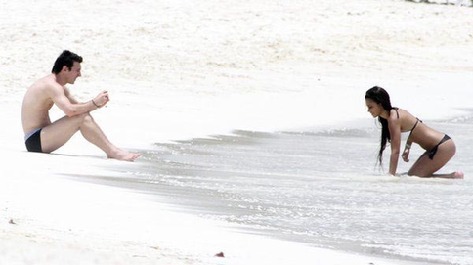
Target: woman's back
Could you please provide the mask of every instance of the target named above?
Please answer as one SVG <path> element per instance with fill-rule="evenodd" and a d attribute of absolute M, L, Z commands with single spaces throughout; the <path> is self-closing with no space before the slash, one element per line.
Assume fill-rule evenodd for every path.
<path fill-rule="evenodd" d="M 407 110 L 398 109 L 394 111 L 396 111 L 399 115 L 400 124 L 401 128 L 401 132 L 409 132 L 408 140 L 418 144 L 425 150 L 429 150 L 439 143 L 445 134 L 438 131 L 434 129 L 429 127 L 416 117 L 409 113 Z"/>

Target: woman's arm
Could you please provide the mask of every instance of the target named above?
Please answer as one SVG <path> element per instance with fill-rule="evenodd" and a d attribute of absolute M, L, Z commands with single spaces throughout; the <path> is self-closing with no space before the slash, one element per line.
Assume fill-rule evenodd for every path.
<path fill-rule="evenodd" d="M 389 174 L 394 175 L 396 175 L 400 152 L 401 134 L 401 125 L 400 118 L 397 117 L 397 115 L 391 115 L 388 119 L 388 127 L 390 132 L 391 140 L 391 152 L 389 170 Z"/>
<path fill-rule="evenodd" d="M 406 143 L 404 151 L 402 155 L 403 160 L 406 162 L 410 161 L 409 160 L 409 152 L 411 147 L 412 141 L 408 139 L 408 141 Z"/>

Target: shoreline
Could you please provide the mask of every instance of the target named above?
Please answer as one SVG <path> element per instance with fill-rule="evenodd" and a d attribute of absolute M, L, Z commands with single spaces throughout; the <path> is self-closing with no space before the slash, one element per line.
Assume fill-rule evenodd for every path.
<path fill-rule="evenodd" d="M 50 264 L 79 264 L 78 260 L 89 260 L 91 264 L 258 264 L 270 261 L 274 264 L 290 264 L 294 256 L 306 257 L 310 256 L 326 264 L 356 264 L 365 265 L 371 263 L 378 265 L 403 264 L 426 264 L 421 261 L 401 260 L 350 253 L 339 250 L 320 249 L 299 243 L 246 234 L 231 225 L 198 218 L 174 206 L 163 204 L 159 201 L 150 201 L 151 197 L 122 188 L 111 187 L 96 183 L 85 183 L 66 177 L 78 173 L 87 175 L 104 176 L 118 174 L 109 169 L 115 167 L 135 167 L 139 164 L 106 159 L 96 148 L 87 145 L 78 137 L 52 155 L 32 154 L 22 150 L 23 146 L 19 121 L 14 116 L 18 108 L 15 103 L 9 103 L 6 114 L 12 127 L 17 130 L 6 131 L 4 139 L 15 139 L 4 143 L 4 150 L 0 151 L 0 156 L 5 161 L 28 161 L 27 167 L 19 168 L 12 163 L 3 168 L 1 173 L 0 198 L 2 209 L 0 246 L 4 249 L 0 256 L 7 264 L 26 264 L 29 259 Z M 162 228 L 153 231 L 155 238 L 150 238 L 150 231 L 130 230 L 129 224 L 117 224 L 110 226 L 114 221 L 99 215 L 105 213 L 118 219 L 130 218 L 127 213 L 139 216 L 144 220 L 159 220 L 155 225 Z M 180 233 L 184 230 L 180 226 L 186 227 L 185 233 L 192 234 L 198 230 L 212 235 L 212 239 L 198 241 L 193 243 L 202 246 L 198 249 L 185 238 L 175 239 L 170 232 Z M 446 112 L 437 110 L 431 117 L 449 117 L 461 115 L 454 106 L 444 106 L 443 110 L 450 109 Z M 124 131 L 113 137 L 126 139 L 128 132 Z M 223 259 L 212 256 L 220 252 L 226 253 Z M 151 226 L 140 221 L 134 226 L 141 227 Z M 126 235 L 116 237 L 116 231 L 126 231 Z M 271 248 L 276 249 L 280 255 L 273 257 Z M 202 234 L 197 234 L 193 238 L 205 238 Z M 119 116 L 128 109 L 112 114 Z M 54 209 L 61 212 L 59 216 L 53 213 Z M 134 205 L 142 205 L 140 210 L 135 209 Z M 127 145 L 134 146 L 133 139 Z M 55 206 L 56 200 L 63 202 Z M 47 198 L 40 198 L 47 192 Z M 160 220 L 163 216 L 167 216 L 166 220 Z M 183 225 L 179 220 L 187 220 Z M 115 254 L 119 248 L 121 255 Z M 169 134 L 176 129 L 170 128 Z M 103 119 L 100 113 L 97 119 Z M 94 204 L 99 200 L 103 204 Z M 233 245 L 226 241 L 235 241 Z M 58 193 L 58 198 L 51 197 Z M 113 123 L 105 126 L 113 127 Z M 304 264 L 302 260 L 297 264 Z M 344 126 L 337 122 L 338 126 Z M 329 122 L 325 126 L 331 126 Z"/>
<path fill-rule="evenodd" d="M 86 181 L 76 179 L 87 175 L 106 178 L 110 176 L 128 178 L 124 173 L 128 167 L 140 167 L 140 162 L 131 163 L 107 159 L 99 152 L 89 152 L 88 147 L 77 153 L 81 141 L 70 143 L 68 147 L 50 155 L 28 153 L 13 141 L 5 145 L 6 150 L 0 151 L 0 157 L 14 161 L 28 161 L 28 167 L 19 167 L 13 164 L 9 164 L 1 169 L 0 201 L 2 205 L 0 247 L 4 250 L 0 254 L 0 262 L 4 261 L 9 264 L 28 264 L 28 260 L 34 260 L 39 263 L 56 264 L 83 264 L 84 260 L 90 264 L 257 264 L 269 262 L 273 264 L 289 264 L 298 257 L 305 257 L 298 264 L 313 264 L 306 257 L 310 257 L 326 264 L 357 264 L 364 265 L 372 263 L 377 265 L 406 264 L 426 264 L 421 261 L 372 256 L 356 253 L 312 247 L 304 244 L 245 233 L 246 228 L 233 224 L 213 221 L 193 215 L 175 205 L 164 204 L 157 194 L 151 195 L 128 188 L 105 185 L 99 181 Z M 220 252 L 225 253 L 225 258 L 213 257 Z M 112 170 L 115 166 L 124 170 Z M 116 254 L 118 248 L 120 255 Z M 191 240 L 182 234 L 189 236 Z"/>
<path fill-rule="evenodd" d="M 269 262 L 273 264 L 289 264 L 296 259 L 298 264 L 313 264 L 313 259 L 328 264 L 341 264 L 348 261 L 352 264 L 418 264 L 414 262 L 394 260 L 308 246 L 297 243 L 244 233 L 245 227 L 205 219 L 186 213 L 175 206 L 163 204 L 155 194 L 149 195 L 125 188 L 120 188 L 74 180 L 47 170 L 38 173 L 34 176 L 26 176 L 27 169 L 13 177 L 12 171 L 17 171 L 14 167 L 3 168 L 1 180 L 4 188 L 0 188 L 0 199 L 2 203 L 0 247 L 0 262 L 11 264 L 29 264 L 27 260 L 34 260 L 35 264 L 107 264 L 259 264 Z M 23 153 L 19 155 L 47 166 L 51 166 L 59 160 L 68 163 L 79 160 L 79 164 L 90 165 L 98 158 L 82 157 L 55 156 Z M 107 170 L 96 172 L 100 167 L 94 166 L 86 171 L 108 174 Z M 97 164 L 105 165 L 111 161 L 100 159 Z M 224 252 L 225 258 L 218 258 L 213 255 Z"/>
<path fill-rule="evenodd" d="M 77 180 L 77 176 L 88 175 L 100 177 L 117 176 L 127 177 L 126 173 L 117 173 L 114 167 L 122 168 L 139 167 L 139 162 L 132 163 L 106 159 L 99 151 L 91 152 L 86 148 L 81 150 L 80 141 L 70 143 L 68 147 L 50 155 L 31 153 L 22 150 L 21 135 L 15 138 L 15 130 L 8 132 L 8 137 L 18 140 L 6 143 L 0 155 L 5 161 L 29 161 L 25 167 L 19 167 L 14 163 L 9 163 L 0 169 L 0 203 L 2 207 L 0 214 L 0 264 L 30 264 L 30 260 L 37 264 L 126 264 L 260 264 L 269 262 L 273 264 L 290 264 L 296 260 L 298 264 L 313 264 L 313 259 L 328 264 L 356 264 L 365 265 L 371 263 L 379 265 L 408 264 L 423 264 L 413 262 L 312 247 L 307 245 L 244 232 L 245 227 L 198 217 L 174 205 L 163 203 L 157 194 L 148 194 L 128 188 L 105 185 L 96 181 Z M 225 258 L 218 258 L 213 255 L 224 252 Z M 13 106 L 7 113 L 14 112 Z M 11 119 L 12 124 L 19 123 Z"/>

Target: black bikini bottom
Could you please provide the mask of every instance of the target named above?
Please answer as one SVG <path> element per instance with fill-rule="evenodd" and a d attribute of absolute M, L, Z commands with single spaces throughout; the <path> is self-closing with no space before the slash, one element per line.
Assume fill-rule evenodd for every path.
<path fill-rule="evenodd" d="M 430 159 L 434 159 L 433 158 L 437 152 L 438 151 L 438 147 L 443 143 L 451 139 L 448 135 L 445 135 L 439 143 L 433 148 L 429 151 L 426 151 L 425 153 Z"/>

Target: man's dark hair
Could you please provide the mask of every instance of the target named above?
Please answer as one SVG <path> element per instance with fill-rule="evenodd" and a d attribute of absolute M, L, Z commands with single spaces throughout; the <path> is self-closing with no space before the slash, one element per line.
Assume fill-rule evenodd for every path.
<path fill-rule="evenodd" d="M 59 74 L 65 65 L 69 70 L 70 70 L 73 65 L 74 62 L 82 63 L 82 57 L 78 55 L 67 50 L 64 50 L 60 56 L 57 59 L 52 69 L 52 73 Z"/>

